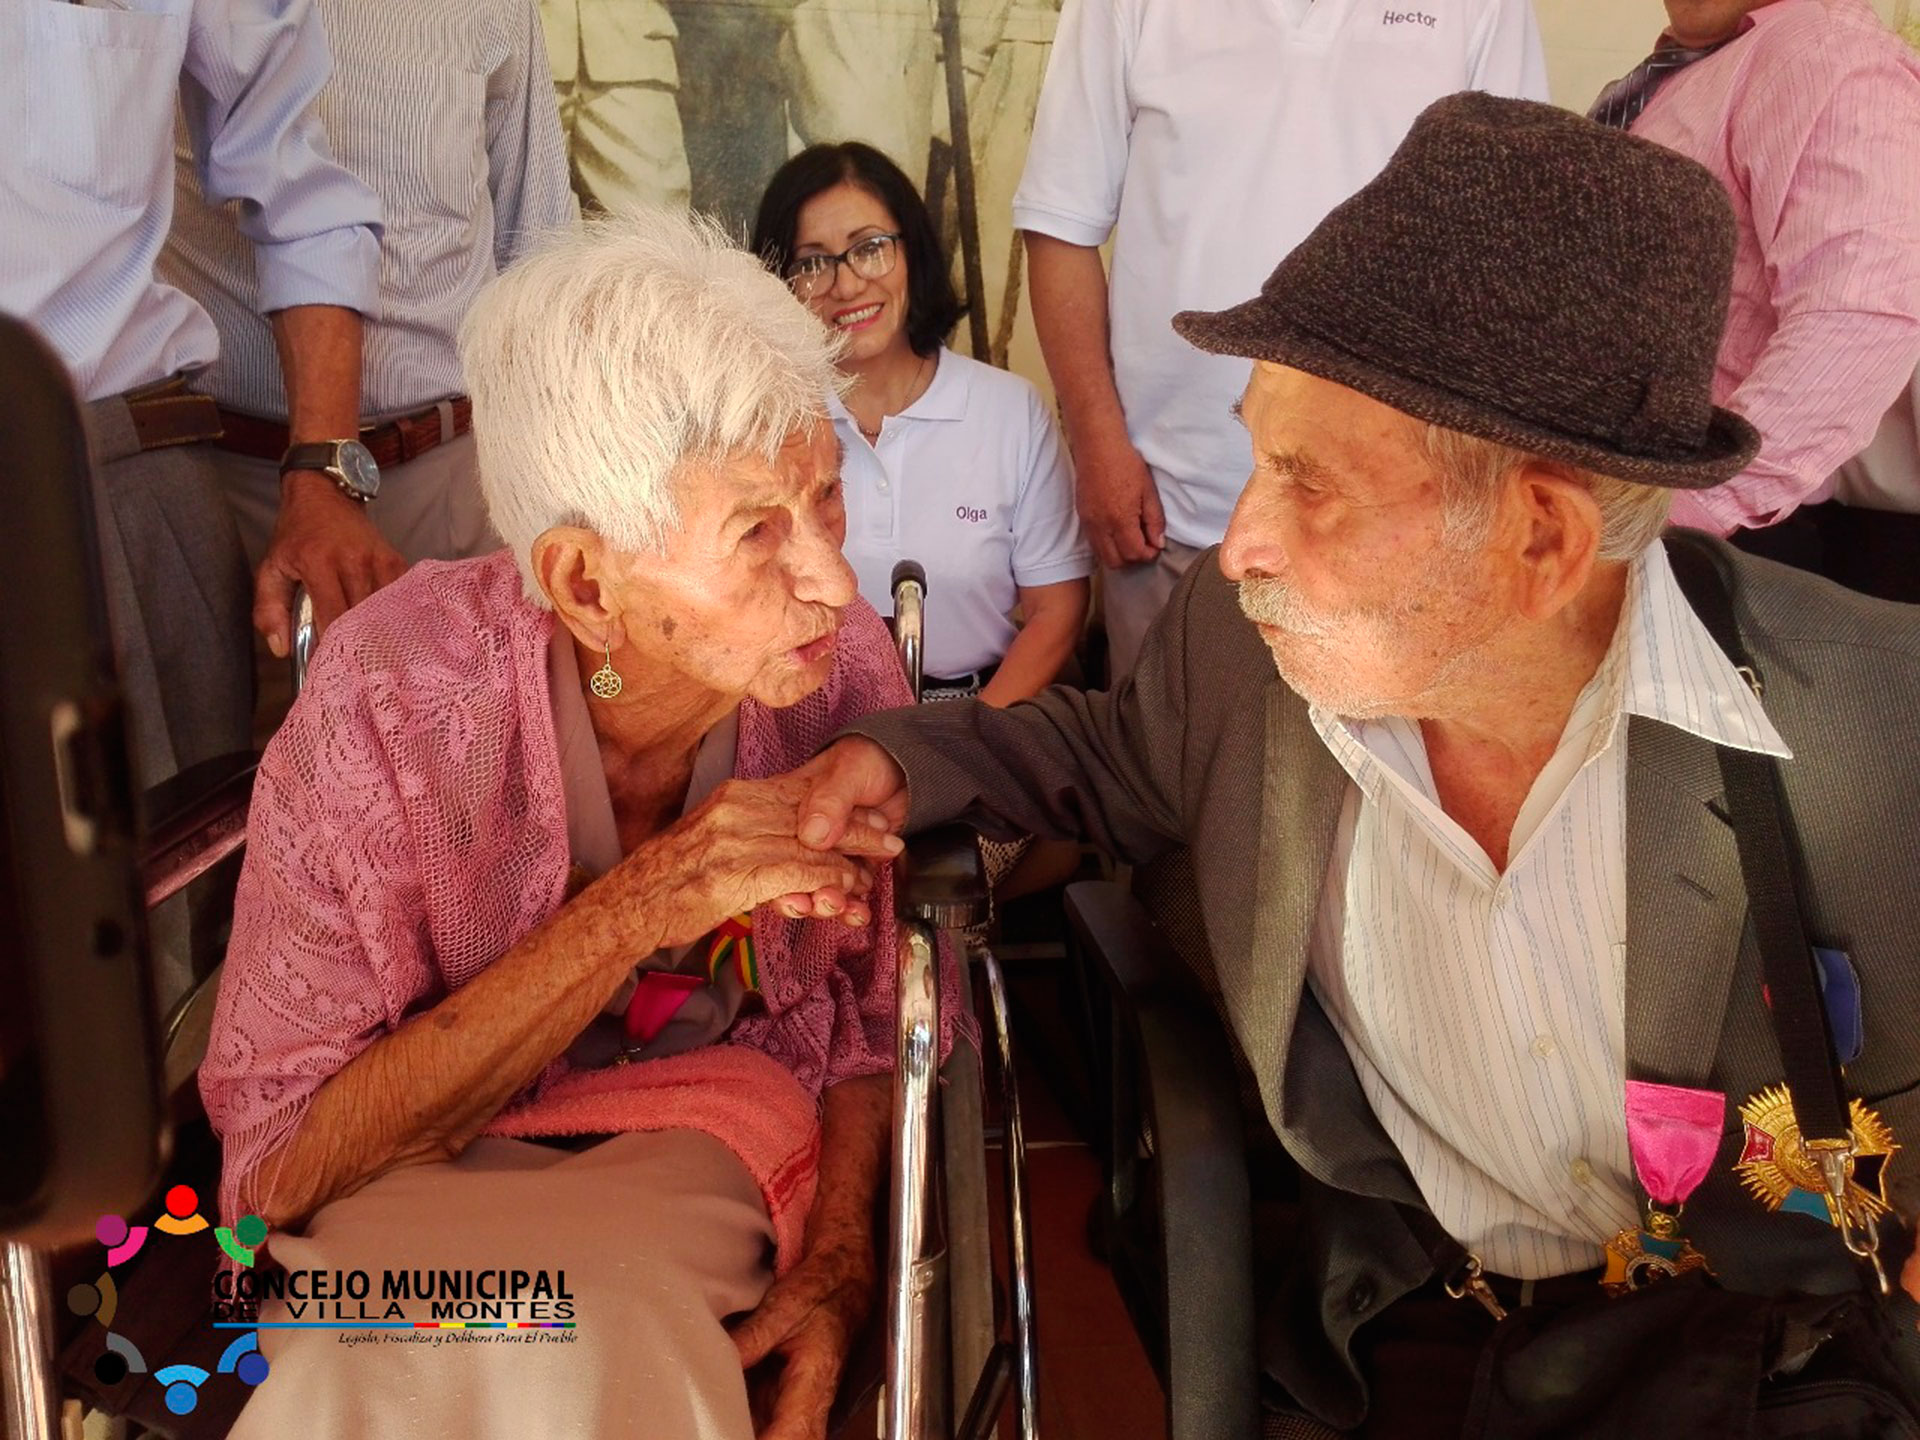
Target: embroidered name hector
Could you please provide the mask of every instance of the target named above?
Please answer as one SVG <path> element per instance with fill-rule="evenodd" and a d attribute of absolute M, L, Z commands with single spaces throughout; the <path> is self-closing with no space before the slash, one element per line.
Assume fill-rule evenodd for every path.
<path fill-rule="evenodd" d="M 1383 26 L 1393 26 L 1403 24 L 1415 24 L 1434 29 L 1437 23 L 1437 16 L 1421 11 L 1399 11 L 1389 10 L 1384 13 Z"/>

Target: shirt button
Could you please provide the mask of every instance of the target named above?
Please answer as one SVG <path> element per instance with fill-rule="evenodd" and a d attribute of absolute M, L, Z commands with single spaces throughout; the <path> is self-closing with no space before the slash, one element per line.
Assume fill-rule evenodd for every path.
<path fill-rule="evenodd" d="M 1356 1315 L 1365 1314 L 1371 1307 L 1376 1295 L 1376 1288 L 1373 1281 L 1370 1277 L 1364 1275 L 1354 1281 L 1347 1297 L 1350 1309 Z"/>
<path fill-rule="evenodd" d="M 884 476 L 877 481 L 877 488 L 881 491 L 886 492 L 890 487 L 888 481 Z"/>
<path fill-rule="evenodd" d="M 1594 1177 L 1593 1169 L 1587 1158 L 1581 1157 L 1576 1159 L 1571 1163 L 1570 1170 L 1571 1176 L 1576 1183 L 1582 1186 L 1590 1184 Z"/>
<path fill-rule="evenodd" d="M 1536 1037 L 1530 1045 L 1531 1053 L 1540 1058 L 1549 1058 L 1557 1052 L 1557 1045 L 1551 1036 L 1543 1034 Z"/>

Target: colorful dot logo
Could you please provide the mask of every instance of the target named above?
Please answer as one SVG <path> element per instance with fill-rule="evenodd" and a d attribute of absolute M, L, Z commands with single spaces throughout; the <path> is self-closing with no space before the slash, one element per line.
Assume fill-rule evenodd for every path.
<path fill-rule="evenodd" d="M 213 1227 L 199 1212 L 199 1197 L 190 1185 L 170 1187 L 164 1199 L 165 1211 L 150 1227 L 130 1225 L 121 1215 L 102 1215 L 94 1228 L 96 1237 L 106 1250 L 107 1268 L 95 1281 L 77 1284 L 68 1291 L 67 1304 L 72 1314 L 95 1319 L 106 1330 L 105 1349 L 93 1364 L 94 1376 L 105 1387 L 114 1387 L 132 1376 L 150 1374 L 164 1388 L 164 1403 L 174 1415 L 189 1415 L 197 1407 L 201 1387 L 211 1378 L 208 1371 L 190 1364 L 172 1364 L 152 1372 L 136 1344 L 111 1328 L 120 1308 L 120 1294 L 110 1271 L 138 1254 L 152 1232 L 182 1237 L 211 1229 L 222 1251 L 239 1265 L 252 1267 L 269 1229 L 257 1215 L 242 1216 L 233 1227 Z M 231 1374 L 248 1386 L 256 1386 L 266 1379 L 269 1365 L 259 1348 L 257 1331 L 246 1331 L 225 1348 L 214 1373 Z"/>
<path fill-rule="evenodd" d="M 208 1228 L 208 1221 L 198 1213 L 198 1195 L 191 1186 L 182 1184 L 170 1187 L 165 1198 L 166 1213 L 154 1222 L 154 1228 L 175 1235 L 187 1235 Z"/>
<path fill-rule="evenodd" d="M 101 1216 L 96 1225 L 96 1236 L 107 1249 L 107 1263 L 110 1268 L 132 1258 L 143 1246 L 149 1233 L 146 1226 L 130 1226 L 122 1217 L 110 1214 Z"/>
<path fill-rule="evenodd" d="M 231 1230 L 225 1226 L 217 1227 L 214 1232 L 217 1243 L 228 1256 L 243 1266 L 251 1267 L 254 1263 L 256 1252 L 267 1236 L 267 1225 L 258 1216 L 248 1215 L 241 1218 Z"/>

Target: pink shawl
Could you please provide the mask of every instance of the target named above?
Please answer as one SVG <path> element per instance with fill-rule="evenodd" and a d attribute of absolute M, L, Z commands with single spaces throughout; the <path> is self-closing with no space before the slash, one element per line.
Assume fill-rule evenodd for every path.
<path fill-rule="evenodd" d="M 200 1087 L 225 1150 L 220 1209 L 229 1219 L 259 1208 L 258 1165 L 295 1129 L 316 1089 L 369 1044 L 470 980 L 561 906 L 570 859 L 547 668 L 552 615 L 526 601 L 512 556 L 505 552 L 474 561 L 422 564 L 340 620 L 317 653 L 306 691 L 262 757 L 232 935 Z M 861 934 L 760 909 L 754 917 L 767 1012 L 738 1021 L 725 1044 L 660 1061 L 578 1073 L 557 1062 L 490 1126 L 491 1133 L 524 1136 L 695 1127 L 728 1143 L 761 1185 L 779 1240 L 779 1269 L 796 1259 L 816 1176 L 818 1095 L 829 1084 L 892 1069 L 894 994 L 891 874 L 883 873 L 873 899 L 876 927 Z M 872 711 L 908 703 L 909 693 L 883 623 L 862 600 L 847 609 L 833 671 L 821 689 L 787 710 L 741 705 L 735 774 L 752 779 L 780 773 L 806 760 L 837 730 Z M 958 965 L 947 964 L 945 1048 L 959 1013 Z"/>

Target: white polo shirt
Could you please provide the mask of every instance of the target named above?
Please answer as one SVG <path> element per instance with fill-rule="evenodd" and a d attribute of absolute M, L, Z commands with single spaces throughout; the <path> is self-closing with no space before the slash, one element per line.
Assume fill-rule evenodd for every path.
<path fill-rule="evenodd" d="M 857 573 L 861 595 L 883 615 L 892 614 L 891 574 L 898 560 L 915 559 L 928 573 L 923 673 L 944 679 L 964 675 L 1000 661 L 1017 632 L 1010 618 L 1021 586 L 1039 586 L 1086 577 L 1094 565 L 1075 513 L 1071 475 L 1053 416 L 1034 387 L 1022 378 L 942 348 L 930 387 L 905 412 L 885 418 L 877 444 L 870 446 L 837 396 L 828 403 L 844 451 L 843 470 L 847 515 L 846 557 Z"/>
<path fill-rule="evenodd" d="M 1249 362 L 1196 352 L 1170 329 L 1177 310 L 1223 308 L 1253 297 L 1276 264 L 1338 204 L 1375 176 L 1425 105 L 1462 89 L 1546 99 L 1546 66 L 1529 0 L 1066 0 L 1013 209 L 1014 225 L 1089 247 L 1114 238 L 1110 266 L 1111 354 L 1130 436 L 1155 474 L 1171 538 L 1194 547 L 1217 543 L 1252 465 L 1246 432 L 1228 414 L 1247 381 Z"/>

